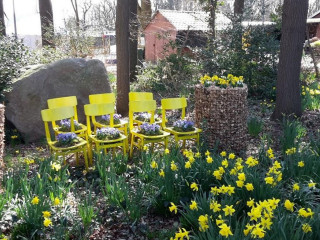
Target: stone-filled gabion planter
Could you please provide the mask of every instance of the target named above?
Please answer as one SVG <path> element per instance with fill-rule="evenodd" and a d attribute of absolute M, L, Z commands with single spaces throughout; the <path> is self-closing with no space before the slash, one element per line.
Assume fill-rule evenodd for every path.
<path fill-rule="evenodd" d="M 219 149 L 228 150 L 236 152 L 242 152 L 246 150 L 247 140 L 247 117 L 248 113 L 247 102 L 248 87 L 243 83 L 243 87 L 231 87 L 223 88 L 213 85 L 205 88 L 202 84 L 195 87 L 195 99 L 196 121 L 197 125 L 202 127 L 209 147 L 213 148 L 219 141 Z M 202 122 L 206 122 L 205 126 L 202 126 Z"/>
<path fill-rule="evenodd" d="M 4 128 L 5 122 L 5 106 L 2 104 L 0 104 L 0 168 L 3 169 L 3 165 L 4 149 L 5 143 L 4 145 L 5 131 L 5 126 Z M 1 170 L 0 172 L 0 180 L 2 180 L 2 176 L 3 172 Z"/>

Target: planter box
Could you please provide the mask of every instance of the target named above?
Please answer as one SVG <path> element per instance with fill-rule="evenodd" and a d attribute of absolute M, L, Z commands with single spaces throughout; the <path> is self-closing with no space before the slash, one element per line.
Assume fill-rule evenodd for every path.
<path fill-rule="evenodd" d="M 209 147 L 212 148 L 219 142 L 219 149 L 237 152 L 237 153 L 246 151 L 247 139 L 247 117 L 248 113 L 247 98 L 248 89 L 245 83 L 243 87 L 228 88 L 224 89 L 215 86 L 211 86 L 206 88 L 202 85 L 197 85 L 195 89 L 195 99 L 196 121 L 197 125 L 202 127 Z"/>

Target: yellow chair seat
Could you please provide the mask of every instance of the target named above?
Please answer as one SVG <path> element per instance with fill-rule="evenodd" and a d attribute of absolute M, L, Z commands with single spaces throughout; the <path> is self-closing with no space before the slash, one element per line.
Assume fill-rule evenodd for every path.
<path fill-rule="evenodd" d="M 197 134 L 202 132 L 202 130 L 198 128 L 194 128 L 196 129 L 193 131 L 184 132 L 176 131 L 172 128 L 174 127 L 165 127 L 164 130 L 165 131 L 169 132 L 176 135 L 188 135 Z"/>
<path fill-rule="evenodd" d="M 116 128 L 121 128 L 125 127 L 128 123 L 128 121 L 122 120 L 121 119 L 119 124 L 114 124 L 113 127 Z M 97 128 L 108 127 L 111 125 L 107 125 L 96 121 L 95 123 L 94 121 L 94 124 Z"/>
<path fill-rule="evenodd" d="M 152 143 L 152 147 L 153 147 L 155 143 L 161 144 L 165 146 L 163 147 L 166 149 L 168 145 L 168 138 L 170 134 L 160 130 L 161 134 L 161 135 L 152 136 L 146 135 L 143 134 L 138 132 L 138 128 L 145 122 L 139 121 L 138 127 L 134 127 L 135 120 L 134 117 L 134 113 L 138 113 L 147 112 L 151 114 L 150 121 L 149 123 L 152 124 L 154 123 L 154 113 L 156 109 L 156 104 L 155 100 L 145 100 L 143 101 L 130 101 L 129 104 L 129 116 L 130 126 L 131 140 L 130 153 L 130 157 L 132 157 L 133 153 L 133 147 L 135 146 L 139 148 L 141 150 L 144 146 L 145 144 Z"/>
<path fill-rule="evenodd" d="M 100 139 L 96 138 L 96 135 L 89 135 L 89 138 L 93 140 L 94 142 L 99 143 L 107 144 L 111 143 L 110 144 L 121 142 L 124 140 L 128 139 L 127 138 L 125 135 L 121 134 L 120 133 L 120 138 L 115 139 L 111 140 L 98 140 Z"/>
<path fill-rule="evenodd" d="M 87 124 L 90 146 L 91 144 L 89 155 L 93 156 L 91 152 L 93 143 L 98 154 L 103 148 L 106 152 L 108 148 L 112 148 L 114 153 L 116 147 L 120 147 L 124 149 L 123 150 L 124 155 L 126 155 L 128 143 L 127 136 L 120 133 L 120 137 L 116 139 L 112 140 L 100 140 L 96 138 L 97 127 L 101 128 L 105 127 L 109 127 L 114 128 L 114 121 L 113 117 L 114 113 L 114 103 L 107 103 L 89 104 L 85 105 L 84 108 L 87 120 Z M 95 117 L 100 117 L 108 114 L 110 115 L 110 125 L 106 125 L 99 123 L 95 121 Z M 91 121 L 94 125 L 94 132 L 91 131 Z M 125 126 L 122 131 L 126 132 L 126 123 L 122 126 Z M 120 125 L 122 124 L 117 124 Z"/>
<path fill-rule="evenodd" d="M 181 110 L 181 119 L 185 119 L 185 114 L 187 105 L 187 101 L 186 98 L 166 98 L 168 99 L 163 99 L 161 100 L 162 110 L 162 126 L 163 130 L 168 132 L 172 134 L 174 137 L 177 144 L 181 140 L 183 140 L 183 144 L 182 147 L 185 148 L 186 140 L 191 140 L 196 142 L 199 148 L 199 144 L 200 134 L 202 130 L 196 127 L 194 131 L 184 132 L 175 131 L 172 127 L 167 127 L 166 124 L 167 121 L 166 116 L 166 111 L 169 110 Z"/>
<path fill-rule="evenodd" d="M 85 160 L 85 165 L 87 171 L 88 169 L 88 158 L 87 154 L 88 142 L 82 138 L 78 137 L 79 143 L 69 147 L 58 147 L 54 145 L 58 142 L 56 140 L 52 140 L 49 128 L 49 122 L 51 122 L 53 129 L 57 126 L 54 122 L 64 119 L 70 119 L 71 124 L 71 128 L 70 132 L 75 132 L 74 125 L 74 120 L 75 112 L 73 106 L 69 106 L 65 107 L 59 107 L 50 109 L 46 109 L 41 111 L 42 120 L 44 121 L 46 136 L 47 142 L 51 151 L 52 151 L 57 160 L 58 156 L 63 156 L 64 164 L 66 163 L 65 156 L 67 154 L 76 153 L 76 160 L 78 164 L 78 152 L 83 152 Z"/>
<path fill-rule="evenodd" d="M 148 121 L 142 121 L 134 119 L 133 118 L 133 122 L 139 126 L 144 123 L 148 123 Z M 159 121 L 155 121 L 153 122 L 161 126 L 162 122 L 162 120 L 157 120 Z"/>
<path fill-rule="evenodd" d="M 57 147 L 54 145 L 58 142 L 56 141 L 54 141 L 48 142 L 48 144 L 52 150 L 57 151 L 71 151 L 83 146 L 85 146 L 87 143 L 88 142 L 83 139 L 79 137 L 78 136 L 79 143 L 76 144 L 72 146 L 68 147 Z"/>
<path fill-rule="evenodd" d="M 74 133 L 75 133 L 79 136 L 81 137 L 86 135 L 83 134 L 86 134 L 87 130 L 87 126 L 83 124 L 79 123 L 79 125 L 81 128 L 82 129 L 75 130 Z M 63 131 L 58 130 L 60 129 L 60 126 L 58 126 L 54 128 L 55 133 L 57 134 L 62 133 L 66 133 Z"/>
<path fill-rule="evenodd" d="M 133 134 L 138 137 L 142 138 L 142 137 L 146 139 L 157 139 L 169 136 L 170 134 L 170 133 L 160 130 L 161 135 L 153 135 L 155 136 L 145 135 L 138 132 L 138 129 L 134 129 L 130 132 Z"/>

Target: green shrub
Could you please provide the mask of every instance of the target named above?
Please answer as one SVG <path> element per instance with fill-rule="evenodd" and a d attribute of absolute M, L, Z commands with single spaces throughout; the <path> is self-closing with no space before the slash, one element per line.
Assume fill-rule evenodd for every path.
<path fill-rule="evenodd" d="M 10 90 L 11 85 L 14 78 L 18 77 L 21 72 L 21 68 L 27 64 L 29 53 L 28 49 L 24 46 L 22 42 L 11 37 L 0 36 L 0 102 L 3 102 L 4 98 L 4 93 Z"/>
<path fill-rule="evenodd" d="M 283 134 L 280 138 L 281 147 L 283 155 L 288 149 L 294 148 L 297 148 L 299 141 L 302 137 L 306 135 L 306 130 L 304 126 L 297 120 L 291 120 L 284 118 L 283 122 L 282 123 L 283 130 Z"/>
<path fill-rule="evenodd" d="M 245 28 L 240 26 L 234 25 L 221 33 L 221 38 L 216 39 L 213 43 L 209 44 L 207 48 L 201 50 L 201 61 L 204 72 L 210 75 L 222 75 L 226 73 L 244 77 L 244 81 L 248 84 L 249 92 L 249 96 L 253 96 L 259 98 L 265 98 L 272 99 L 276 96 L 274 90 L 277 73 L 277 64 L 279 49 L 279 42 L 276 38 L 273 27 L 256 27 L 251 26 Z"/>
<path fill-rule="evenodd" d="M 176 93 L 186 94 L 192 92 L 194 84 L 196 83 L 199 77 L 199 64 L 193 60 L 187 57 L 176 54 L 172 54 L 162 60 L 159 60 L 156 64 L 148 63 L 144 66 L 138 68 L 137 82 L 132 86 L 133 90 L 161 92 Z"/>
<path fill-rule="evenodd" d="M 248 124 L 248 131 L 251 136 L 256 137 L 260 134 L 259 133 L 263 130 L 263 121 L 260 119 L 256 117 L 253 117 L 249 119 Z"/>

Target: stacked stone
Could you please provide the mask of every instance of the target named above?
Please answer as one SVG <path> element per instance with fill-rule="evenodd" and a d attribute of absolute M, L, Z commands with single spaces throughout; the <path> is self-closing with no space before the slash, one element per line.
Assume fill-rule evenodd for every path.
<path fill-rule="evenodd" d="M 224 150 L 233 151 L 238 153 L 246 151 L 247 139 L 247 118 L 248 114 L 247 97 L 248 90 L 246 84 L 242 87 L 234 87 L 236 88 L 229 87 L 225 89 L 215 86 L 204 87 L 203 85 L 197 85 L 195 91 L 195 100 L 196 122 L 198 126 L 202 126 L 205 134 L 208 145 L 212 148 L 219 142 L 219 149 Z"/>
<path fill-rule="evenodd" d="M 3 159 L 4 155 L 5 137 L 5 106 L 2 104 L 0 104 L 0 170 L 0 181 L 2 181 L 3 177 L 3 172 L 4 164 Z M 0 187 L 0 193 L 1 191 L 1 185 Z"/>

